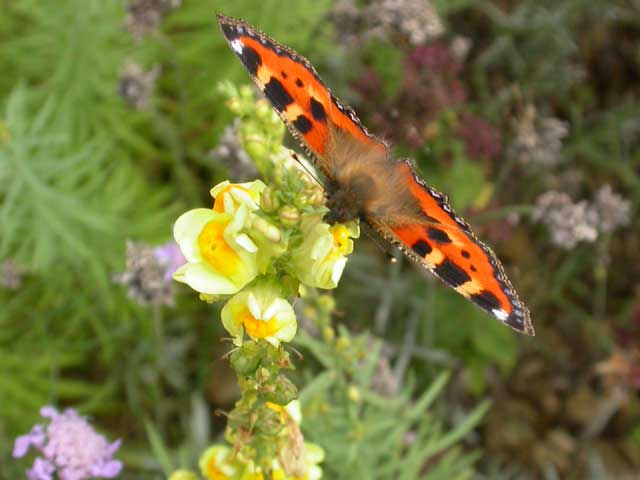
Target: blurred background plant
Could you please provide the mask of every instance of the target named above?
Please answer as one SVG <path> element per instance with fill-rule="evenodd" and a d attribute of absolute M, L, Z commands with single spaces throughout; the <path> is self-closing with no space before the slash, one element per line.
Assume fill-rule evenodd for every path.
<path fill-rule="evenodd" d="M 311 291 L 295 305 L 304 330 L 296 342 L 305 359 L 298 361 L 295 381 L 301 391 L 304 436 L 325 449 L 325 478 L 632 478 L 640 467 L 639 335 L 640 327 L 640 6 L 637 1 L 537 0 L 292 1 L 285 16 L 277 1 L 146 0 L 37 2 L 33 0 L 0 0 L 0 390 L 0 477 L 19 478 L 29 463 L 10 459 L 12 441 L 37 422 L 41 405 L 74 406 L 112 440 L 123 439 L 116 457 L 124 462 L 123 478 L 154 478 L 178 468 L 193 468 L 204 449 L 219 438 L 226 421 L 212 412 L 230 410 L 239 393 L 225 355 L 218 309 L 197 300 L 181 286 L 163 283 L 170 260 L 158 250 L 170 240 L 171 226 L 179 212 L 210 202 L 207 191 L 220 180 L 247 181 L 257 175 L 238 133 L 243 126 L 227 108 L 218 82 L 246 83 L 247 76 L 218 33 L 213 11 L 241 17 L 310 58 L 332 90 L 357 110 L 366 125 L 394 143 L 396 153 L 415 158 L 428 182 L 449 195 L 453 204 L 498 253 L 523 299 L 529 304 L 538 337 L 521 339 L 403 261 L 390 264 L 374 242 L 360 238 L 334 298 Z"/>

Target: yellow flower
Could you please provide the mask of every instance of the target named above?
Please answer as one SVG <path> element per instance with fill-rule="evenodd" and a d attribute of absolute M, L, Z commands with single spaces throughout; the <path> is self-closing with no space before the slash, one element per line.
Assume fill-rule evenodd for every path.
<path fill-rule="evenodd" d="M 265 184 L 259 180 L 252 182 L 233 184 L 228 181 L 223 181 L 212 188 L 210 192 L 214 199 L 214 203 L 213 210 L 219 213 L 227 213 L 232 215 L 240 205 L 245 205 L 251 213 L 259 208 L 260 200 L 262 191 L 266 188 Z"/>
<path fill-rule="evenodd" d="M 208 480 L 230 480 L 236 477 L 239 471 L 237 460 L 232 458 L 232 452 L 229 447 L 221 445 L 213 445 L 206 450 L 201 456 L 199 460 L 199 465 L 202 475 Z"/>
<path fill-rule="evenodd" d="M 168 480 L 198 480 L 198 478 L 195 473 L 192 472 L 188 470 L 180 469 L 182 470 L 177 470 L 172 473 L 169 477 Z"/>
<path fill-rule="evenodd" d="M 285 405 L 279 405 L 275 403 L 271 402 L 266 402 L 266 406 L 271 409 L 279 413 L 282 419 L 285 424 L 287 419 L 293 420 L 296 424 L 300 425 L 302 418 L 301 405 L 299 400 L 294 400 Z"/>
<path fill-rule="evenodd" d="M 341 277 L 347 261 L 347 255 L 353 251 L 353 239 L 359 237 L 359 225 L 353 221 L 347 224 L 337 224 L 330 226 L 322 221 L 320 217 L 315 216 L 304 220 L 301 227 L 305 240 L 292 252 L 292 257 L 296 275 L 304 284 L 314 287 L 328 289 L 336 287 Z"/>
<path fill-rule="evenodd" d="M 277 287 L 269 285 L 259 285 L 241 292 L 232 297 L 223 308 L 221 314 L 223 325 L 234 338 L 234 344 L 241 346 L 245 331 L 253 340 L 264 339 L 277 347 L 281 341 L 287 342 L 291 340 L 296 333 L 297 327 L 295 313 L 292 307 L 286 299 L 280 297 Z"/>
<path fill-rule="evenodd" d="M 304 447 L 305 453 L 305 459 L 306 473 L 301 476 L 288 476 L 278 462 L 274 462 L 273 480 L 320 480 L 322 477 L 322 470 L 319 464 L 324 460 L 325 454 L 323 449 L 317 445 L 305 441 Z"/>
<path fill-rule="evenodd" d="M 232 214 L 225 212 L 221 213 L 210 209 L 201 208 L 188 211 L 179 217 L 174 227 L 174 236 L 187 262 L 174 273 L 173 278 L 190 286 L 198 292 L 209 295 L 232 294 L 238 291 L 255 278 L 258 272 L 256 260 L 258 248 L 249 236 L 243 231 L 249 219 L 249 208 L 244 204 L 240 204 Z"/>

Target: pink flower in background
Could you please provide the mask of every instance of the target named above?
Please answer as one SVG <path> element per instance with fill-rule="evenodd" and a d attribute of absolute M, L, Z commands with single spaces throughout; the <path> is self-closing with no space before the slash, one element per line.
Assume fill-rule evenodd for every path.
<path fill-rule="evenodd" d="M 463 114 L 460 119 L 456 135 L 464 141 L 466 154 L 471 158 L 492 158 L 500 154 L 502 148 L 502 144 L 500 134 L 497 129 L 481 118 L 471 114 Z"/>
<path fill-rule="evenodd" d="M 115 478 L 122 470 L 122 462 L 112 458 L 120 445 L 120 441 L 109 443 L 105 437 L 95 432 L 86 419 L 70 408 L 61 413 L 51 406 L 45 406 L 40 410 L 41 416 L 50 420 L 48 425 L 35 425 L 30 432 L 17 438 L 14 443 L 13 454 L 14 458 L 24 457 L 32 446 L 42 455 L 35 459 L 31 469 L 26 472 L 27 480 L 52 480 L 55 473 L 60 480 L 83 480 L 93 478 Z"/>
<path fill-rule="evenodd" d="M 155 256 L 165 268 L 164 279 L 169 281 L 176 270 L 187 262 L 178 245 L 175 241 L 171 241 L 163 245 L 156 247 L 153 252 Z"/>

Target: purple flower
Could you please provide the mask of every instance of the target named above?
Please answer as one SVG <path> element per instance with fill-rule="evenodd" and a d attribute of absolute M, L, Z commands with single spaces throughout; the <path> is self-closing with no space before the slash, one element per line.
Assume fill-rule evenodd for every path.
<path fill-rule="evenodd" d="M 159 246 L 154 249 L 154 255 L 166 269 L 164 276 L 165 280 L 170 280 L 173 274 L 176 270 L 187 262 L 179 247 L 175 241 L 171 241 L 163 245 Z"/>
<path fill-rule="evenodd" d="M 456 134 L 465 142 L 465 151 L 467 155 L 472 158 L 491 158 L 496 156 L 501 152 L 502 146 L 499 132 L 485 120 L 471 114 L 462 114 Z"/>
<path fill-rule="evenodd" d="M 26 455 L 30 447 L 34 447 L 42 456 L 35 459 L 31 469 L 27 471 L 27 480 L 52 480 L 55 472 L 60 480 L 83 480 L 93 478 L 115 478 L 122 470 L 122 462 L 112 458 L 120 445 L 120 440 L 109 444 L 105 437 L 95 432 L 86 419 L 70 408 L 60 414 L 54 407 L 46 406 L 40 410 L 41 415 L 50 420 L 47 426 L 37 425 L 27 434 L 19 437 L 15 440 L 13 452 L 14 459 Z"/>

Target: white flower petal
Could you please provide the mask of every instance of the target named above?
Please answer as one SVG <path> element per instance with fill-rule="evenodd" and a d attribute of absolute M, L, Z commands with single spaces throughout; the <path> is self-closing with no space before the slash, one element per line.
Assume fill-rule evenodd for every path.
<path fill-rule="evenodd" d="M 189 262 L 198 262 L 201 258 L 197 242 L 198 237 L 206 224 L 215 218 L 215 213 L 212 209 L 198 208 L 186 212 L 179 217 L 175 223 L 173 230 L 173 235 L 181 250 L 185 258 Z"/>
<path fill-rule="evenodd" d="M 225 213 L 232 215 L 235 209 L 235 204 L 233 199 L 229 192 L 224 192 L 226 193 L 222 194 L 222 199 Z M 218 200 L 215 201 L 219 201 L 219 198 Z"/>
<path fill-rule="evenodd" d="M 247 191 L 237 188 L 232 188 L 229 193 L 239 204 L 246 204 L 248 208 L 252 211 L 258 209 L 258 205 Z"/>
<path fill-rule="evenodd" d="M 257 252 L 258 248 L 255 244 L 247 234 L 243 233 L 235 237 L 236 243 L 250 253 L 254 253 Z"/>
<path fill-rule="evenodd" d="M 300 401 L 296 400 L 293 400 L 285 406 L 286 411 L 296 424 L 300 425 L 302 421 L 302 414 Z"/>
<path fill-rule="evenodd" d="M 347 262 L 347 257 L 341 257 L 335 261 L 331 275 L 331 279 L 336 287 L 339 282 Z"/>
<path fill-rule="evenodd" d="M 219 192 L 223 190 L 231 184 L 231 182 L 227 180 L 224 181 L 219 183 L 213 187 L 210 191 L 211 196 L 215 199 L 218 195 Z"/>
<path fill-rule="evenodd" d="M 264 313 L 264 320 L 269 320 L 274 317 L 279 310 L 281 310 L 281 304 L 277 301 L 283 299 L 275 299 L 266 309 Z"/>
<path fill-rule="evenodd" d="M 249 310 L 252 315 L 255 319 L 262 319 L 261 313 L 261 309 L 258 301 L 255 295 L 251 292 L 248 297 L 247 304 Z"/>

